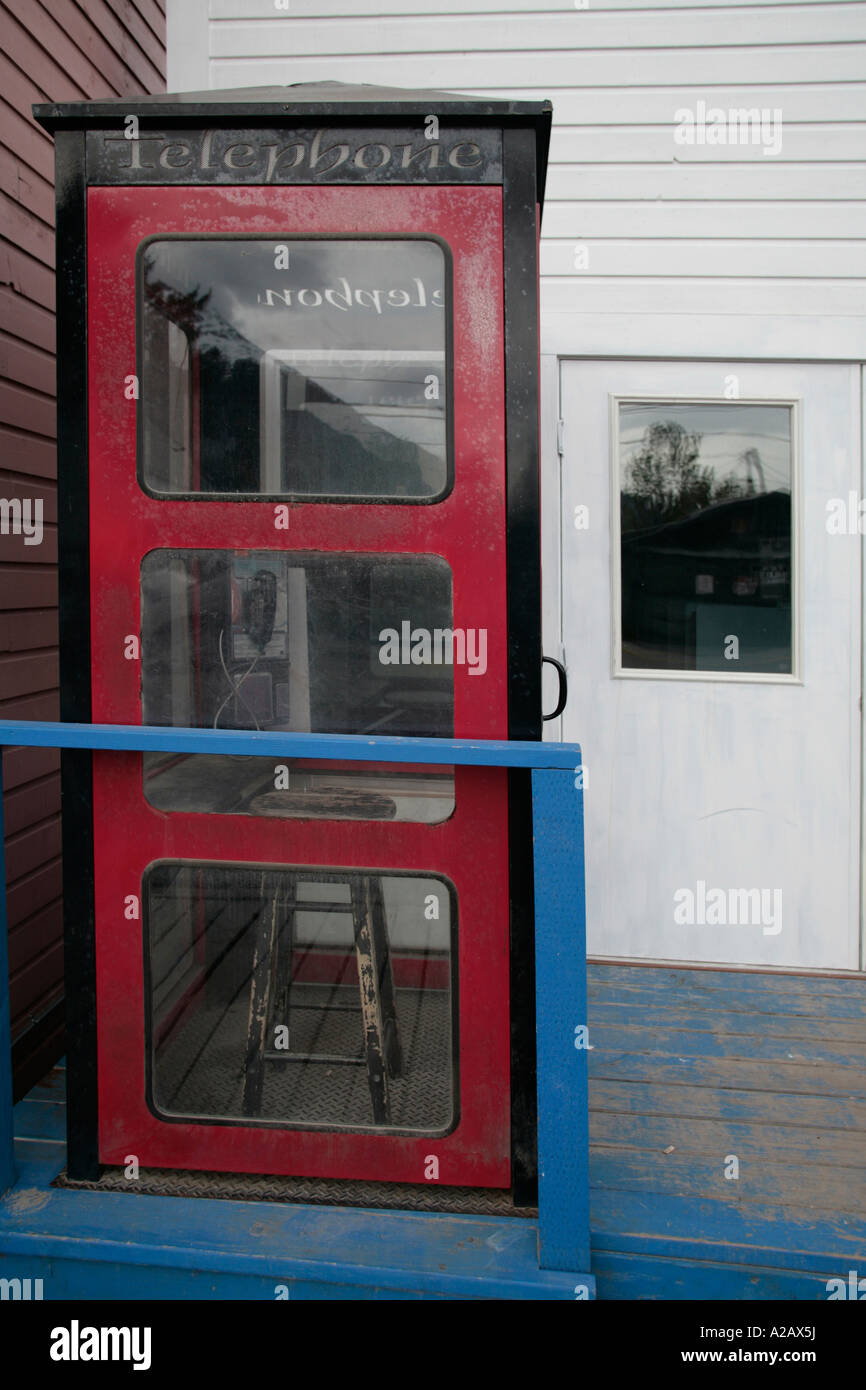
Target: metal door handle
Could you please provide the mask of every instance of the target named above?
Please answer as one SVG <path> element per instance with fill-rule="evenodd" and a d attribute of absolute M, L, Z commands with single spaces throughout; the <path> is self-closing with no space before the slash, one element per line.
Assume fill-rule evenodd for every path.
<path fill-rule="evenodd" d="M 544 723 L 557 718 L 562 712 L 566 704 L 568 696 L 568 688 L 567 673 L 563 664 L 557 659 L 547 656 L 542 656 L 542 663 L 547 662 L 555 667 L 559 676 L 559 694 L 556 706 L 553 712 L 542 716 Z"/>

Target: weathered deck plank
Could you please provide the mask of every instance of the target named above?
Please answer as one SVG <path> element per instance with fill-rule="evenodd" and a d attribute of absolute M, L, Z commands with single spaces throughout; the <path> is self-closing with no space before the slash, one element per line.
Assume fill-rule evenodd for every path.
<path fill-rule="evenodd" d="M 729 1012 L 737 1012 L 746 1016 L 775 1015 L 780 1012 L 811 1020 L 835 1019 L 841 1021 L 861 1018 L 864 1005 L 862 997 L 853 993 L 850 997 L 831 995 L 793 995 L 775 996 L 752 989 L 741 994 L 725 996 L 671 984 L 670 991 L 681 1003 L 697 1009 L 713 1011 L 718 1006 Z M 655 988 L 618 988 L 610 985 L 600 993 L 590 988 L 587 995 L 592 1003 L 599 1000 L 637 1009 L 644 1004 L 654 1005 L 660 1003 L 664 992 L 662 986 Z"/>
<path fill-rule="evenodd" d="M 787 1125 L 758 1124 L 654 1114 L 614 1114 L 594 1109 L 590 1130 L 592 1143 L 597 1146 L 647 1150 L 661 1154 L 672 1145 L 676 1153 L 715 1156 L 735 1153 L 741 1158 L 765 1158 L 768 1152 L 785 1156 L 786 1162 L 801 1161 L 863 1170 L 866 1139 L 862 1131 Z"/>
<path fill-rule="evenodd" d="M 755 1037 L 754 1025 L 755 1013 L 746 1006 L 739 1011 L 689 1007 L 678 1007 L 643 1003 L 636 1005 L 602 1002 L 595 997 L 592 1002 L 593 1018 L 596 1027 L 607 1024 L 619 1026 L 631 1015 L 642 1026 L 672 1033 L 680 1030 Z M 760 1014 L 761 1036 L 792 1039 L 815 1039 L 814 1017 L 781 1012 Z M 857 1016 L 844 1020 L 822 1018 L 819 1034 L 824 1040 L 865 1044 L 866 1028 L 862 1019 Z"/>
<path fill-rule="evenodd" d="M 56 1098 L 49 1100 L 34 1099 L 31 1093 L 15 1105 L 14 1116 L 15 1134 L 30 1139 L 48 1139 L 61 1141 L 65 1140 L 66 1130 L 66 1111 L 65 1102 Z"/>
<path fill-rule="evenodd" d="M 866 1099 L 866 1075 L 852 1067 L 847 1070 L 795 1062 L 773 1063 L 757 1057 L 752 1060 L 738 1058 L 726 1059 L 656 1055 L 608 1050 L 590 1053 L 590 1078 L 612 1079 L 697 1085 L 720 1089 L 748 1089 L 770 1093 L 829 1095 L 859 1099 Z"/>
<path fill-rule="evenodd" d="M 725 1154 L 721 1152 L 713 1158 L 698 1153 L 663 1154 L 659 1160 L 648 1151 L 592 1147 L 590 1162 L 591 1189 L 664 1194 L 679 1198 L 711 1198 L 731 1206 L 775 1204 L 825 1214 L 844 1213 L 866 1218 L 866 1186 L 863 1169 L 844 1168 L 821 1164 L 774 1162 L 768 1154 L 750 1159 L 740 1156 L 738 1181 L 729 1180 L 724 1177 Z"/>
<path fill-rule="evenodd" d="M 727 1034 L 708 1030 L 669 1029 L 661 1027 L 644 1027 L 631 1022 L 626 1024 L 593 1024 L 591 1043 L 595 1049 L 674 1057 L 712 1058 L 719 1060 L 753 1060 L 757 1050 L 763 1060 L 784 1066 L 791 1063 L 845 1070 L 866 1070 L 866 1041 L 828 1041 L 816 1032 L 813 1036 L 796 1039 L 780 1039 L 762 1032 L 760 1037 L 750 1033 Z"/>
<path fill-rule="evenodd" d="M 766 1207 L 822 1222 L 833 1216 L 861 1225 L 866 1213 L 866 980 L 858 976 L 847 979 L 596 964 L 589 969 L 591 1179 L 595 1200 L 611 1203 L 655 1195 L 660 1202 L 711 1200 L 719 1211 Z M 739 1177 L 724 1176 L 729 1154 L 739 1159 Z M 617 1224 L 609 1210 L 608 1231 Z"/>
<path fill-rule="evenodd" d="M 771 980 L 774 998 L 805 993 L 811 998 L 822 995 L 866 998 L 866 972 L 840 974 L 776 973 L 754 969 L 690 967 L 686 966 L 657 966 L 640 963 L 609 963 L 596 961 L 590 964 L 589 988 L 602 988 L 608 985 L 618 988 L 646 988 L 656 993 L 661 985 L 663 992 L 675 988 L 679 994 L 686 988 L 729 996 L 733 993 L 740 994 L 754 990 L 764 995 Z"/>
<path fill-rule="evenodd" d="M 616 966 L 617 975 L 610 974 L 611 967 L 591 964 L 588 976 L 589 998 L 603 1002 L 690 1006 L 698 1004 L 703 1008 L 755 1013 L 781 1013 L 823 1018 L 862 1018 L 866 1000 L 866 977 L 854 974 L 846 980 L 831 977 L 758 974 L 749 972 L 667 969 L 637 965 Z M 633 978 L 636 972 L 644 978 Z"/>
<path fill-rule="evenodd" d="M 592 1112 L 606 1110 L 625 1115 L 634 1113 L 701 1118 L 714 1118 L 751 1123 L 817 1127 L 826 1130 L 839 1129 L 866 1132 L 866 1101 L 850 1098 L 770 1093 L 758 1090 L 710 1089 L 699 1084 L 669 1086 L 626 1079 L 622 1081 L 596 1078 L 592 1084 L 590 1103 Z"/>

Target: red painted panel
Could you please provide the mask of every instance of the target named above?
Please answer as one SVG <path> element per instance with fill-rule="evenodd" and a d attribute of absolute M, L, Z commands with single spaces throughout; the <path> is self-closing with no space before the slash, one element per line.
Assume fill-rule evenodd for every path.
<path fill-rule="evenodd" d="M 453 667 L 456 736 L 507 737 L 504 413 L 501 192 L 493 188 L 245 188 L 97 188 L 88 193 L 91 510 L 93 717 L 96 722 L 140 723 L 140 663 L 123 659 L 124 637 L 140 631 L 139 570 L 142 557 L 153 548 L 198 548 L 439 555 L 453 571 L 454 628 L 488 629 L 488 668 L 474 679 L 465 665 Z M 158 812 L 142 798 L 140 757 L 114 754 L 94 757 L 97 966 L 101 1159 L 120 1164 L 133 1151 L 145 1165 L 420 1181 L 428 1154 L 438 1156 L 441 1183 L 506 1186 L 510 1179 L 507 832 L 506 776 L 501 770 L 457 769 L 455 813 L 444 823 L 279 820 L 242 816 Z M 435 505 L 293 502 L 289 531 L 274 529 L 274 501 L 157 500 L 146 495 L 135 480 L 136 403 L 124 399 L 124 378 L 136 371 L 134 255 L 144 237 L 171 233 L 293 236 L 434 235 L 448 244 L 453 258 L 455 485 L 447 499 Z M 440 1139 L 161 1120 L 150 1112 L 145 1099 L 142 923 L 124 919 L 123 898 L 139 893 L 146 866 L 160 859 L 420 872 L 447 877 L 457 889 L 458 921 L 460 1120 L 450 1135 Z"/>

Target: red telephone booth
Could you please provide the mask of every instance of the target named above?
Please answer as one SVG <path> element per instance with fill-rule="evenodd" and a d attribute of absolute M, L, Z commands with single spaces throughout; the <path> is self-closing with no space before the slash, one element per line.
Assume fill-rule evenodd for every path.
<path fill-rule="evenodd" d="M 41 108 L 57 140 L 60 315 L 63 719 L 271 731 L 540 738 L 541 686 L 537 406 L 537 232 L 550 119 L 549 105 L 323 85 Z M 83 1178 L 135 1155 L 141 1166 L 511 1189 L 517 1202 L 531 1199 L 534 1170 L 534 1065 L 528 787 L 523 773 L 240 756 L 64 754 L 64 862 L 70 992 L 69 1173 Z"/>

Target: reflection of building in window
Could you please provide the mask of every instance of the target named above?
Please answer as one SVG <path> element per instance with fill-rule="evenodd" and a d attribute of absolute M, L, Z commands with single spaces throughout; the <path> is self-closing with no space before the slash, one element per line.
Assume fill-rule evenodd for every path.
<path fill-rule="evenodd" d="M 444 352 L 348 352 L 335 350 L 318 352 L 284 351 L 266 354 L 262 364 L 262 453 L 265 490 L 314 496 L 431 497 L 442 491 L 447 475 L 444 386 Z M 435 398 L 427 399 L 430 382 L 435 383 Z"/>

